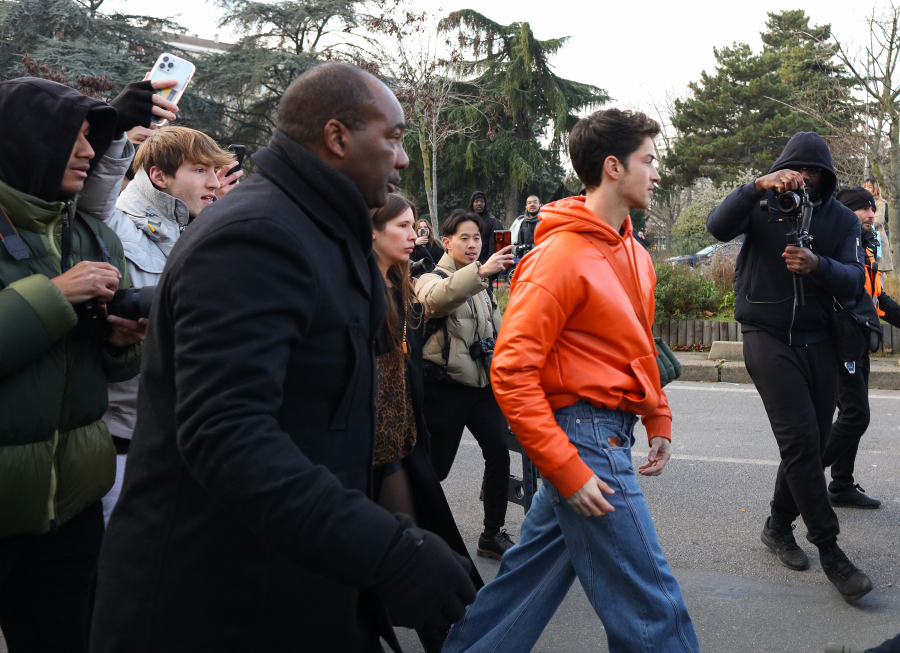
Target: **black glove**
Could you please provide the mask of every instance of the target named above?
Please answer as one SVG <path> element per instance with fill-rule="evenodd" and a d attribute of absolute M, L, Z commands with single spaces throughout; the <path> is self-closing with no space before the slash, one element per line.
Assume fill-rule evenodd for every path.
<path fill-rule="evenodd" d="M 120 94 L 110 102 L 110 106 L 114 107 L 118 112 L 117 133 L 121 133 L 129 131 L 136 126 L 149 127 L 153 116 L 152 111 L 153 106 L 152 97 L 154 91 L 151 81 L 133 82 L 126 86 Z"/>
<path fill-rule="evenodd" d="M 442 538 L 428 531 L 416 527 L 407 515 L 396 514 L 400 527 L 400 535 L 389 550 L 381 564 L 372 589 L 388 608 L 396 625 L 411 628 L 444 629 L 459 620 L 465 615 L 465 607 L 475 601 L 476 590 L 469 576 L 472 566 L 468 559 L 452 551 Z"/>

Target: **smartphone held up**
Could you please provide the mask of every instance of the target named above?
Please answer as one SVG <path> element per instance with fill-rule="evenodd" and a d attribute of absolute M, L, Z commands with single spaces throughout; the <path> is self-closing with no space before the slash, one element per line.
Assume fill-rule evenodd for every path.
<path fill-rule="evenodd" d="M 157 90 L 156 94 L 167 100 L 177 104 L 191 80 L 196 70 L 195 66 L 187 61 L 169 53 L 163 53 L 157 60 L 149 76 L 150 81 L 171 79 L 177 82 L 173 87 Z M 165 118 L 154 117 L 153 122 L 160 128 L 168 122 Z"/>

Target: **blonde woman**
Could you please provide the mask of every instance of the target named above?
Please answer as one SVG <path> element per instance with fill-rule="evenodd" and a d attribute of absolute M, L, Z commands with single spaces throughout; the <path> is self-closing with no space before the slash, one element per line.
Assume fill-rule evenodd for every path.
<path fill-rule="evenodd" d="M 890 244 L 886 230 L 887 224 L 887 204 L 881 195 L 879 183 L 874 178 L 868 178 L 862 186 L 874 196 L 876 203 L 875 221 L 874 226 L 878 233 L 881 243 L 881 255 L 877 260 L 879 271 L 884 272 L 888 272 L 893 270 L 892 256 L 892 248 Z"/>

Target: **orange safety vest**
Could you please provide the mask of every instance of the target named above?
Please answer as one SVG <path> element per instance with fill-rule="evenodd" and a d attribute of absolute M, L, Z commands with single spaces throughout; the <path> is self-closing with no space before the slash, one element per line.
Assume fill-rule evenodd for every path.
<path fill-rule="evenodd" d="M 867 256 L 868 262 L 866 266 L 865 285 L 865 289 L 870 296 L 874 299 L 877 312 L 880 317 L 886 315 L 878 306 L 880 296 L 882 293 L 882 272 L 873 272 L 871 265 L 876 259 L 869 249 L 866 248 L 865 251 Z"/>

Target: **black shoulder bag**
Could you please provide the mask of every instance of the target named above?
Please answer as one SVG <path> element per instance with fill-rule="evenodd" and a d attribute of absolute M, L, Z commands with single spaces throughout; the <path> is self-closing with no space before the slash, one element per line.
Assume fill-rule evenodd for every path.
<path fill-rule="evenodd" d="M 840 300 L 834 296 L 830 315 L 832 336 L 836 355 L 840 362 L 850 362 L 857 361 L 881 348 L 883 337 L 883 331 L 874 301 L 864 287 L 859 294 L 853 298 Z"/>

